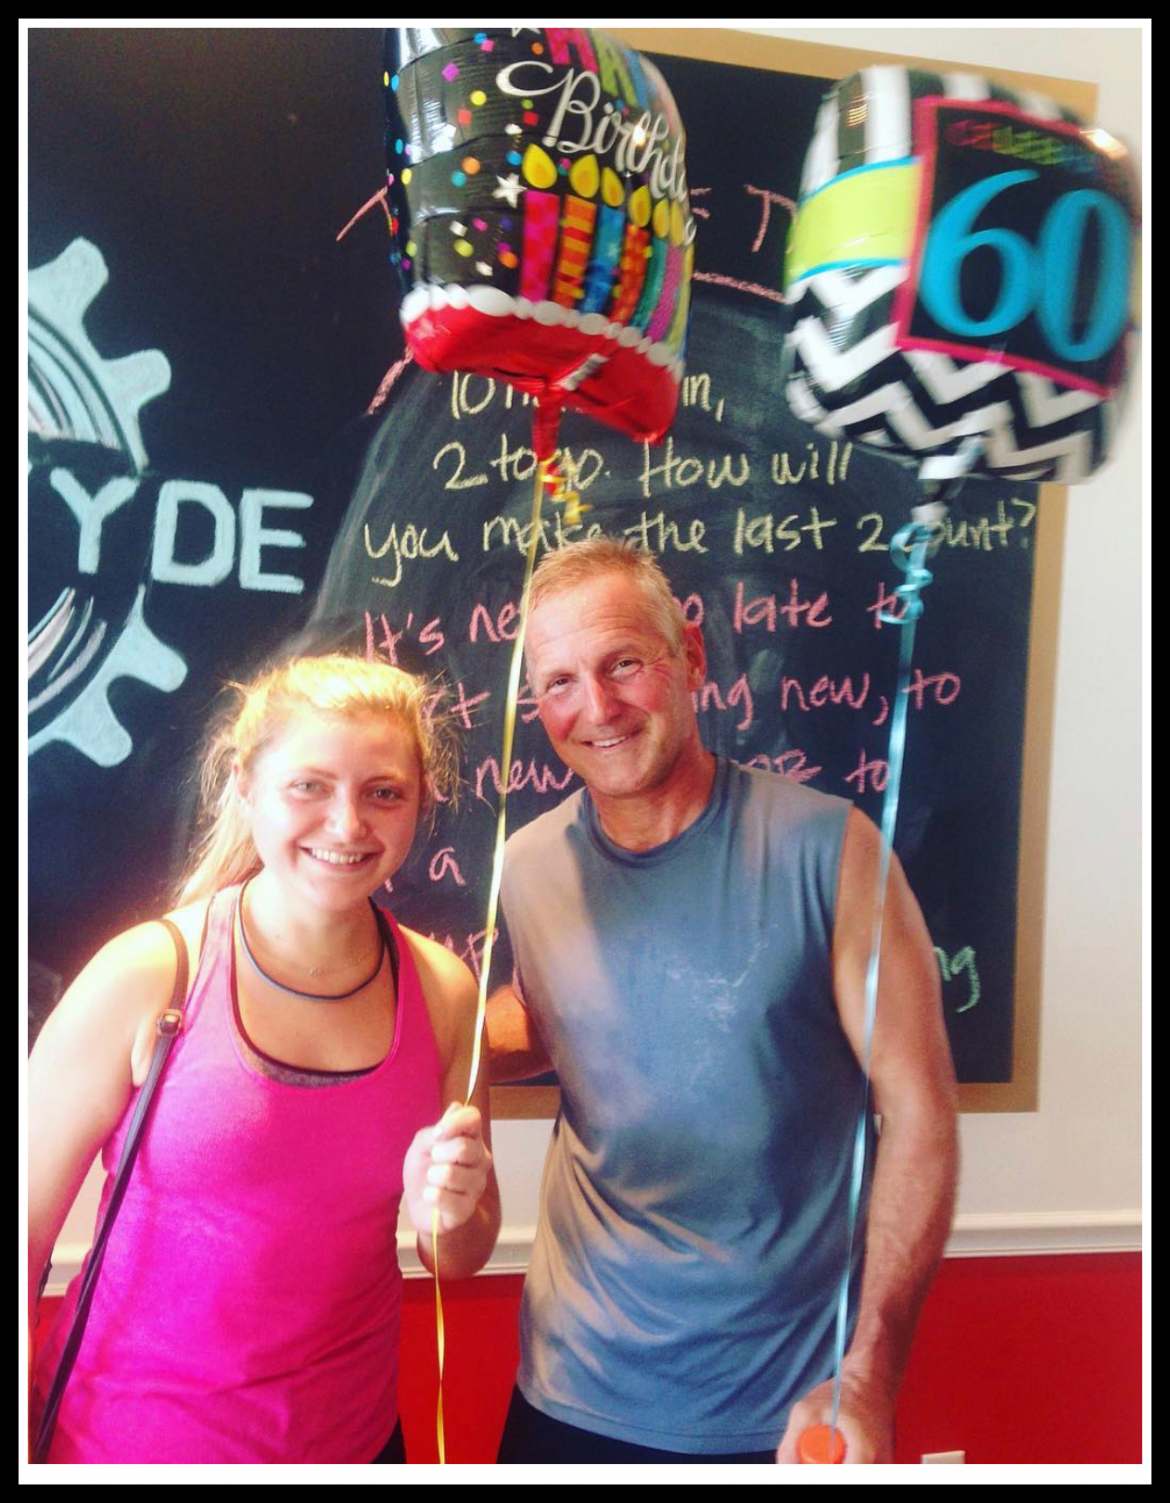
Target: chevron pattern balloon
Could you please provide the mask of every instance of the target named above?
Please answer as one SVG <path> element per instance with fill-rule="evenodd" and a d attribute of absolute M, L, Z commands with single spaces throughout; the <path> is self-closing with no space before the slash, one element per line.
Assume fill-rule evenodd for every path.
<path fill-rule="evenodd" d="M 1135 223 L 1135 192 L 1125 148 L 1043 97 L 1014 93 L 968 73 L 935 74 L 888 66 L 868 68 L 836 85 L 823 102 L 806 162 L 786 258 L 786 288 L 793 322 L 786 343 L 787 395 L 791 410 L 823 433 L 872 446 L 915 464 L 924 478 L 985 473 L 1034 480 L 1078 481 L 1091 473 L 1108 457 L 1124 387 L 1132 336 L 1129 306 Z"/>

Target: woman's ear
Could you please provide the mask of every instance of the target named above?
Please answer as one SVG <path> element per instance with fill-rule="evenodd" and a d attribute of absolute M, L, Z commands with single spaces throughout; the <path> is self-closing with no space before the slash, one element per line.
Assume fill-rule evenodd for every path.
<path fill-rule="evenodd" d="M 237 757 L 231 764 L 230 773 L 233 795 L 236 802 L 248 808 L 250 801 L 250 780 L 245 770 Z"/>

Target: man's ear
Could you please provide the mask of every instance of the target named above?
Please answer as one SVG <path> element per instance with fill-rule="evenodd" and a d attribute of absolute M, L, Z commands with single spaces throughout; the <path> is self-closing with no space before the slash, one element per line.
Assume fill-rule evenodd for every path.
<path fill-rule="evenodd" d="M 701 688 L 706 679 L 707 657 L 701 628 L 697 623 L 689 622 L 684 626 L 683 651 L 688 670 L 688 685 L 693 691 Z"/>

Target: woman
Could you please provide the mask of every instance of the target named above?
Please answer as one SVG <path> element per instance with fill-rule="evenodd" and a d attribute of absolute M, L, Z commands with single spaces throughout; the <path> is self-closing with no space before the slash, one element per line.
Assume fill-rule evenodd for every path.
<path fill-rule="evenodd" d="M 299 659 L 242 689 L 239 712 L 207 754 L 203 790 L 214 820 L 172 915 L 191 961 L 182 1032 L 173 1047 L 101 1271 L 85 1336 L 64 1395 L 48 1460 L 55 1462 L 361 1462 L 403 1460 L 396 1399 L 401 1277 L 394 1250 L 402 1194 L 429 1268 L 434 1214 L 443 1276 L 467 1276 L 483 1265 L 498 1233 L 499 1203 L 490 1155 L 486 1084 L 461 1108 L 469 1085 L 476 989 L 468 969 L 443 946 L 401 927 L 370 900 L 407 859 L 419 815 L 442 790 L 445 760 L 427 716 L 424 685 L 389 665 L 333 655 Z M 99 1148 L 109 1175 L 98 1221 L 176 977 L 175 941 L 162 924 L 146 923 L 117 936 L 88 964 L 46 1023 L 30 1061 L 30 1291 L 35 1289 L 67 1212 Z M 33 1419 L 44 1403 L 77 1298 L 73 1282 L 37 1372 Z"/>

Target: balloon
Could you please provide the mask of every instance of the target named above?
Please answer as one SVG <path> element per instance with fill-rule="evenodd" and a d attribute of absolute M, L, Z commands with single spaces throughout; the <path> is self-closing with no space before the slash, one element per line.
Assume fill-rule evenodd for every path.
<path fill-rule="evenodd" d="M 506 381 L 540 398 L 539 456 L 548 457 L 561 407 L 583 410 L 639 439 L 658 440 L 672 421 L 681 381 L 695 230 L 687 195 L 683 129 L 671 94 L 653 65 L 603 32 L 578 28 L 391 28 L 386 35 L 387 162 L 394 262 L 404 277 L 401 316 L 408 343 L 420 365 L 435 371 L 463 370 Z"/>
<path fill-rule="evenodd" d="M 1116 140 L 1040 97 L 1018 95 L 971 74 L 934 74 L 886 66 L 869 68 L 835 85 L 823 103 L 808 155 L 787 251 L 785 279 L 793 323 L 786 342 L 787 394 L 792 411 L 826 434 L 870 445 L 914 463 L 923 480 L 982 473 L 1067 482 L 1084 479 L 1106 459 L 1115 428 L 1132 341 L 1129 307 L 1135 227 L 1135 190 L 1125 150 Z"/>

